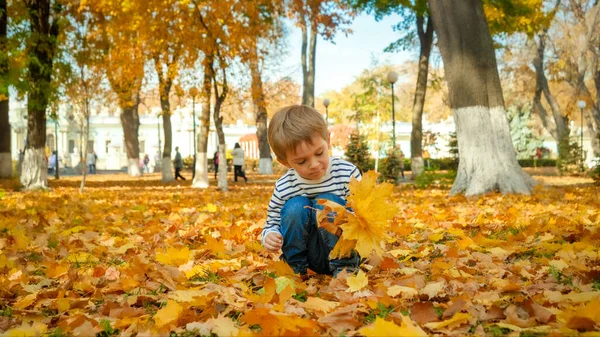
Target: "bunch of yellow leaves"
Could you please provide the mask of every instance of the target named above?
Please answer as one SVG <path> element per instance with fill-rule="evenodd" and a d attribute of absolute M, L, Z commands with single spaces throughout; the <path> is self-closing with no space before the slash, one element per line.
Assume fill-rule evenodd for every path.
<path fill-rule="evenodd" d="M 317 219 L 319 226 L 325 228 L 328 232 L 341 236 L 330 254 L 330 258 L 340 258 L 349 256 L 354 249 L 362 256 L 369 256 L 373 250 L 379 256 L 383 255 L 382 243 L 388 236 L 387 232 L 388 224 L 398 212 L 398 207 L 390 201 L 394 186 L 388 183 L 377 184 L 377 173 L 372 170 L 364 174 L 361 182 L 353 178 L 349 185 L 350 193 L 346 208 L 334 202 L 322 199 L 318 201 L 325 208 L 317 213 Z M 336 213 L 332 219 L 331 213 Z"/>

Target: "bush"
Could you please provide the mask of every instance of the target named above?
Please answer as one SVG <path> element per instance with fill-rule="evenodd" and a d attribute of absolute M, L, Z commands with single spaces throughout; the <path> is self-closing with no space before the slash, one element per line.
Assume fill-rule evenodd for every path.
<path fill-rule="evenodd" d="M 425 171 L 415 179 L 415 186 L 419 189 L 436 188 L 445 189 L 449 189 L 452 185 L 456 177 L 456 171 L 449 171 L 446 173 L 436 173 L 429 171 Z"/>
<path fill-rule="evenodd" d="M 519 159 L 518 162 L 521 167 L 555 167 L 557 164 L 557 160 L 555 159 Z"/>
<path fill-rule="evenodd" d="M 381 171 L 382 173 L 382 179 L 395 184 L 399 183 L 402 174 L 401 172 L 406 165 L 402 166 L 400 157 L 401 151 L 399 148 L 395 148 L 388 151 L 388 156 L 383 162 L 384 166 Z"/>
<path fill-rule="evenodd" d="M 594 166 L 590 171 L 590 175 L 596 184 L 600 184 L 600 160 L 596 160 Z"/>
<path fill-rule="evenodd" d="M 350 136 L 349 142 L 345 152 L 345 156 L 347 160 L 357 166 L 359 170 L 363 173 L 374 168 L 375 167 L 370 164 L 373 163 L 370 156 L 369 149 L 367 141 L 366 136 L 362 135 L 357 132 L 353 132 Z"/>
<path fill-rule="evenodd" d="M 576 173 L 581 171 L 582 164 L 582 150 L 576 139 L 569 139 L 568 137 L 564 137 L 558 144 L 559 159 L 557 161 L 557 168 L 561 174 L 571 174 Z"/>

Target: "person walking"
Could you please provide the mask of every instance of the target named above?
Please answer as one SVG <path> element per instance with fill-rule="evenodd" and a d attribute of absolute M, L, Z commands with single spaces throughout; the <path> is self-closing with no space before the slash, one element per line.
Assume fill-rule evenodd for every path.
<path fill-rule="evenodd" d="M 175 179 L 178 180 L 178 178 L 182 178 L 180 179 L 185 180 L 187 179 L 181 175 L 181 171 L 183 168 L 183 160 L 178 147 L 175 148 L 176 153 L 174 161 L 175 175 Z"/>
<path fill-rule="evenodd" d="M 233 149 L 232 153 L 233 157 L 234 173 L 234 181 L 237 182 L 238 178 L 238 176 L 244 178 L 246 183 L 247 183 L 247 178 L 245 175 L 245 173 L 242 168 L 244 164 L 245 159 L 244 158 L 244 151 L 241 147 L 239 143 L 235 143 L 234 149 Z"/>
<path fill-rule="evenodd" d="M 218 151 L 215 151 L 213 156 L 214 172 L 214 176 L 216 180 L 217 178 L 217 177 L 219 166 L 219 158 Z"/>
<path fill-rule="evenodd" d="M 56 151 L 53 151 L 50 157 L 48 164 L 48 172 L 51 174 L 53 174 L 55 169 L 57 169 L 57 165 L 58 161 L 57 160 L 57 156 Z"/>
<path fill-rule="evenodd" d="M 403 152 L 400 148 L 398 144 L 397 147 L 397 148 L 399 152 L 399 166 L 401 173 L 402 179 L 405 180 L 405 172 L 404 174 L 405 168 L 405 157 Z"/>
<path fill-rule="evenodd" d="M 86 162 L 89 167 L 89 174 L 95 174 L 96 172 L 96 156 L 94 152 L 93 151 L 89 151 L 86 157 Z"/>

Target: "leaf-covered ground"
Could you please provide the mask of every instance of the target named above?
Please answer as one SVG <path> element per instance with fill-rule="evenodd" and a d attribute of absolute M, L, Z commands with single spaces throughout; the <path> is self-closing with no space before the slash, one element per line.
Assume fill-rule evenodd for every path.
<path fill-rule="evenodd" d="M 338 277 L 316 275 L 304 280 L 293 275 L 284 263 L 262 249 L 258 240 L 266 214 L 266 209 L 275 177 L 250 176 L 252 184 L 232 183 L 230 192 L 191 189 L 188 182 L 161 185 L 156 175 L 140 179 L 112 176 L 90 178 L 85 194 L 79 194 L 77 179 L 51 180 L 51 192 L 0 192 L 0 332 L 6 335 L 169 335 L 288 335 L 292 336 L 325 335 L 395 336 L 432 334 L 447 335 L 600 335 L 600 209 L 599 188 L 589 185 L 538 187 L 532 196 L 505 196 L 494 194 L 479 198 L 449 197 L 447 190 L 416 190 L 407 185 L 396 188 L 392 198 L 400 210 L 389 226 L 390 239 L 385 244 L 384 257 L 370 256 L 356 276 L 343 273 Z"/>

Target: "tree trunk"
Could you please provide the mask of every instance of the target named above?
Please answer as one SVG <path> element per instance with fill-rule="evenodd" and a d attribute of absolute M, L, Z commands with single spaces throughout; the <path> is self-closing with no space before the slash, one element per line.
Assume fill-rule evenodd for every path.
<path fill-rule="evenodd" d="M 317 31 L 317 27 L 313 27 L 313 25 L 306 25 L 302 29 L 303 36 L 302 47 L 302 56 L 303 78 L 303 93 L 302 104 L 309 106 L 314 108 L 315 74 L 316 66 L 316 55 Z M 308 34 L 310 34 L 310 44 L 307 49 L 308 40 L 307 42 Z"/>
<path fill-rule="evenodd" d="M 416 179 L 424 170 L 424 163 L 422 155 L 422 117 L 426 94 L 428 73 L 429 60 L 433 38 L 433 24 L 431 18 L 427 19 L 426 29 L 423 28 L 424 21 L 424 17 L 421 15 L 416 17 L 417 27 L 420 43 L 420 48 L 419 67 L 413 105 L 412 114 L 411 149 L 411 178 Z"/>
<path fill-rule="evenodd" d="M 172 131 L 170 106 L 169 97 L 172 82 L 170 78 L 168 78 L 169 74 L 166 76 L 161 72 L 162 66 L 159 59 L 155 57 L 155 67 L 158 75 L 159 81 L 160 98 L 162 119 L 163 119 L 164 139 L 164 143 L 162 163 L 162 183 L 169 182 L 174 180 L 173 167 L 171 159 L 172 137 Z"/>
<path fill-rule="evenodd" d="M 202 96 L 203 96 L 202 111 L 200 118 L 200 123 L 198 132 L 196 162 L 196 170 L 193 181 L 192 187 L 199 188 L 206 188 L 209 186 L 208 173 L 208 161 L 207 150 L 210 122 L 211 100 L 211 90 L 214 56 L 210 54 L 207 54 L 204 60 L 204 74 Z"/>
<path fill-rule="evenodd" d="M 305 20 L 301 27 L 302 36 L 301 55 L 301 60 L 303 81 L 302 92 L 302 105 L 306 105 L 308 94 L 308 61 L 307 57 L 308 43 L 308 28 Z"/>
<path fill-rule="evenodd" d="M 273 170 L 271 153 L 267 137 L 267 111 L 264 96 L 263 85 L 258 63 L 256 43 L 250 52 L 250 62 L 249 62 L 252 80 L 251 85 L 252 98 L 255 107 L 256 133 L 258 141 L 259 151 L 259 166 L 258 170 L 259 174 L 273 174 Z"/>
<path fill-rule="evenodd" d="M 89 133 L 89 104 L 86 99 L 85 108 L 85 114 L 84 125 L 82 135 L 83 135 L 83 139 L 81 147 L 81 150 L 83 154 L 81 158 L 82 168 L 82 179 L 80 185 L 80 193 L 84 192 L 85 183 L 86 181 L 87 173 L 89 169 L 87 166 L 87 158 L 89 150 L 88 151 Z"/>
<path fill-rule="evenodd" d="M 137 99 L 136 102 L 133 106 L 127 106 L 120 108 L 122 109 L 120 117 L 124 133 L 124 138 L 128 161 L 128 174 L 131 176 L 136 177 L 141 175 L 139 164 L 139 145 L 138 136 L 140 121 L 139 122 L 138 105 Z"/>
<path fill-rule="evenodd" d="M 7 4 L 6 0 L 0 0 L 0 179 L 5 178 L 12 178 L 11 138 L 11 129 L 9 119 L 9 101 L 8 78 L 8 59 L 7 36 Z"/>
<path fill-rule="evenodd" d="M 22 166 L 21 183 L 24 189 L 29 190 L 43 188 L 47 188 L 47 164 L 45 152 L 46 130 L 46 114 L 49 98 L 52 92 L 51 77 L 58 33 L 58 18 L 54 17 L 50 24 L 51 9 L 49 0 L 41 0 L 28 3 L 29 22 L 32 34 L 27 45 L 28 54 L 36 60 L 28 63 L 29 70 L 28 79 L 29 84 L 27 105 L 28 117 L 28 125 L 27 144 L 24 159 Z"/>
<path fill-rule="evenodd" d="M 569 136 L 569 127 L 565 118 L 561 113 L 561 109 L 556 99 L 551 93 L 545 73 L 544 64 L 544 57 L 547 33 L 544 31 L 538 35 L 537 53 L 533 60 L 533 64 L 536 71 L 536 90 L 534 98 L 534 105 L 538 111 L 539 115 L 546 115 L 545 109 L 541 103 L 541 94 L 543 93 L 551 109 L 554 123 L 553 123 L 556 128 L 556 132 L 552 132 L 552 128 L 547 130 L 554 136 L 556 141 L 559 142 L 564 138 Z M 545 116 L 541 119 L 545 127 L 548 123 L 544 123 Z"/>
<path fill-rule="evenodd" d="M 161 166 L 162 178 L 162 182 L 169 182 L 174 180 L 174 172 L 173 164 L 171 160 L 172 136 L 172 127 L 171 118 L 170 112 L 166 114 L 163 108 L 161 115 L 162 115 L 164 135 L 164 144 L 162 156 Z M 168 110 L 170 111 L 170 107 Z"/>
<path fill-rule="evenodd" d="M 212 72 L 213 78 L 214 89 L 216 100 L 214 108 L 213 119 L 215 123 L 215 126 L 218 137 L 218 144 L 219 158 L 225 158 L 225 165 L 219 165 L 218 180 L 218 187 L 223 191 L 228 191 L 227 174 L 227 168 L 225 135 L 223 129 L 223 118 L 220 114 L 221 107 L 226 98 L 228 91 L 226 72 L 223 68 L 223 84 L 221 93 L 219 94 L 216 75 L 214 71 Z"/>
<path fill-rule="evenodd" d="M 502 193 L 530 193 L 532 180 L 522 170 L 517 162 L 515 150 L 511 140 L 492 41 L 485 18 L 481 0 L 428 0 L 429 6 L 438 40 L 438 45 L 443 59 L 446 79 L 448 83 L 450 103 L 455 119 L 460 160 L 456 179 L 451 190 L 451 194 L 463 193 L 468 196 L 481 194 L 498 189 Z"/>
<path fill-rule="evenodd" d="M 12 178 L 12 168 L 11 145 L 11 129 L 9 121 L 9 107 L 8 92 L 4 93 L 0 93 L 0 96 L 5 95 L 7 99 L 0 98 L 0 179 Z"/>

